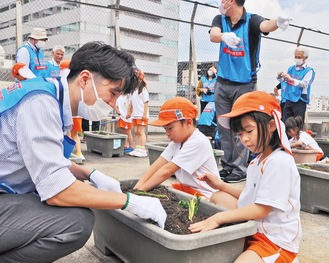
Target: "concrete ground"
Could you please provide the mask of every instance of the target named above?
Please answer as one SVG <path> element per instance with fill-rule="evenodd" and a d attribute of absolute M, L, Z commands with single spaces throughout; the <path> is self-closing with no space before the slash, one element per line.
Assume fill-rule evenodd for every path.
<path fill-rule="evenodd" d="M 324 212 L 319 214 L 312 214 L 301 211 L 301 219 L 303 231 L 303 237 L 300 246 L 300 252 L 298 256 L 299 263 L 322 263 L 329 262 L 329 246 L 327 240 L 329 236 L 329 214 Z M 98 154 L 86 151 L 86 145 L 84 142 L 82 145 L 84 151 L 83 153 L 86 158 L 85 167 L 95 168 L 104 173 L 120 179 L 131 178 L 139 178 L 147 168 L 149 166 L 149 162 L 148 158 L 139 158 L 126 155 L 121 157 L 105 158 Z M 93 235 L 90 238 L 83 248 L 61 259 L 56 261 L 56 263 L 82 263 L 90 263 L 88 262 L 96 263 L 101 262 L 120 263 L 122 261 L 114 255 L 110 256 L 103 256 L 94 245 Z M 165 134 L 150 134 L 148 137 L 148 143 L 167 141 Z M 240 183 L 236 185 L 243 187 L 244 183 Z M 169 179 L 166 183 L 170 184 L 170 181 L 175 179 Z"/>

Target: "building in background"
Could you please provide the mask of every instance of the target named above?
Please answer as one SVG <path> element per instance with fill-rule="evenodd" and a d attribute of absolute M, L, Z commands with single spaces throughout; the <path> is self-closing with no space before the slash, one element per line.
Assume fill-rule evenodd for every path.
<path fill-rule="evenodd" d="M 150 114 L 156 113 L 164 101 L 171 97 L 176 95 L 177 85 L 178 37 L 179 0 L 85 0 L 80 3 L 61 1 L 23 0 L 21 5 L 22 17 L 22 28 L 23 44 L 34 27 L 41 27 L 46 29 L 49 40 L 46 44 L 45 49 L 46 57 L 50 59 L 52 47 L 59 44 L 65 46 L 66 52 L 65 57 L 69 59 L 78 48 L 89 41 L 102 41 L 134 55 L 136 59 L 136 65 L 144 71 L 147 79 L 150 96 Z M 0 44 L 4 49 L 6 61 L 14 63 L 16 51 L 16 0 L 2 0 L 0 4 Z M 116 3 L 120 4 L 119 11 Z M 12 64 L 6 66 L 10 68 Z"/>

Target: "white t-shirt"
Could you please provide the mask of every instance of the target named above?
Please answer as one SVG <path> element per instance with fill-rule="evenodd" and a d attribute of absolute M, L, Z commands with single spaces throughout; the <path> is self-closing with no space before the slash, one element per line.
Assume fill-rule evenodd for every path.
<path fill-rule="evenodd" d="M 148 91 L 146 87 L 144 87 L 142 92 L 139 94 L 138 95 L 138 90 L 135 90 L 131 97 L 132 104 L 133 108 L 132 117 L 134 119 L 140 119 L 143 117 L 144 111 L 144 104 L 148 102 L 149 100 L 149 95 Z M 149 110 L 147 113 L 147 118 L 149 118 Z"/>
<path fill-rule="evenodd" d="M 118 107 L 120 114 L 120 118 L 124 121 L 128 123 L 131 123 L 132 121 L 132 117 L 128 118 L 128 119 L 126 118 L 127 112 L 129 105 L 129 104 L 131 100 L 130 94 L 123 95 L 123 94 L 117 98 L 116 105 Z"/>
<path fill-rule="evenodd" d="M 238 201 L 238 206 L 241 207 L 256 203 L 273 207 L 267 217 L 256 221 L 257 223 L 257 231 L 264 234 L 267 238 L 280 247 L 292 252 L 297 253 L 299 249 L 299 245 L 302 233 L 300 219 L 300 177 L 298 170 L 294 161 L 293 156 L 284 151 L 277 149 L 260 163 L 259 162 L 260 155 L 255 158 L 249 165 L 247 171 L 247 178 L 246 185 L 242 192 Z"/>
<path fill-rule="evenodd" d="M 296 139 L 295 137 L 290 139 L 289 141 L 290 143 L 294 143 L 298 141 L 301 141 L 303 142 L 302 147 L 306 147 L 306 146 L 311 148 L 312 149 L 317 150 L 323 154 L 323 150 L 322 150 L 314 139 L 311 135 L 304 131 L 301 131 L 299 140 Z"/>
<path fill-rule="evenodd" d="M 218 169 L 211 144 L 208 138 L 197 129 L 196 129 L 187 141 L 186 141 L 181 148 L 181 143 L 176 144 L 171 141 L 161 155 L 163 157 L 169 162 L 171 161 L 175 164 L 181 168 L 175 173 L 177 180 L 181 183 L 185 185 L 196 189 L 209 198 L 216 190 L 212 188 L 205 182 L 198 180 L 197 177 L 205 173 L 211 173 L 219 177 Z"/>

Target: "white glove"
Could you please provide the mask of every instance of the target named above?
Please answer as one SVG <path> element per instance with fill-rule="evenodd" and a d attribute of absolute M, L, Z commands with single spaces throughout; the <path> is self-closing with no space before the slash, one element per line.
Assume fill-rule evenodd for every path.
<path fill-rule="evenodd" d="M 284 31 L 289 27 L 290 21 L 292 21 L 292 18 L 290 17 L 282 16 L 278 16 L 277 20 L 276 18 L 276 23 L 278 27 Z"/>
<path fill-rule="evenodd" d="M 130 212 L 141 218 L 146 219 L 151 219 L 156 222 L 157 222 L 159 226 L 163 229 L 164 229 L 165 222 L 167 217 L 167 215 L 161 204 L 160 200 L 156 198 L 152 197 L 140 196 L 134 194 L 128 193 L 127 194 L 127 201 L 128 203 L 124 209 L 125 210 Z"/>
<path fill-rule="evenodd" d="M 241 39 L 237 37 L 235 33 L 231 32 L 227 32 L 229 33 L 223 33 L 222 37 L 222 41 L 224 41 L 228 46 L 232 48 L 236 48 L 236 45 L 240 43 Z"/>
<path fill-rule="evenodd" d="M 102 173 L 96 170 L 94 170 L 91 174 L 89 178 L 90 182 L 97 188 L 102 190 L 111 191 L 122 193 L 121 187 L 120 186 L 120 182 L 116 180 L 109 176 L 105 175 Z"/>

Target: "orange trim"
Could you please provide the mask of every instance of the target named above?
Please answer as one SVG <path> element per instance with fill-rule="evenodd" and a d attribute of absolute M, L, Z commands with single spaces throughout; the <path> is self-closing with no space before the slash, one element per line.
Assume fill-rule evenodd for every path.
<path fill-rule="evenodd" d="M 194 195 L 195 195 L 208 198 L 199 191 L 193 188 L 180 183 L 172 183 L 172 187 L 177 190 L 182 191 L 189 194 Z"/>
<path fill-rule="evenodd" d="M 261 258 L 264 258 L 272 256 L 277 254 L 279 256 L 278 257 L 275 261 L 275 263 L 282 263 L 291 262 L 296 258 L 297 254 L 281 248 L 269 240 L 264 234 L 260 233 L 257 233 L 250 237 L 249 236 L 248 242 L 249 246 L 246 250 L 251 250 L 258 254 Z"/>

